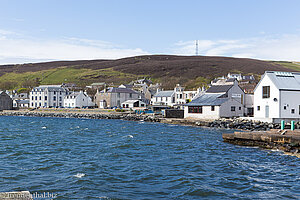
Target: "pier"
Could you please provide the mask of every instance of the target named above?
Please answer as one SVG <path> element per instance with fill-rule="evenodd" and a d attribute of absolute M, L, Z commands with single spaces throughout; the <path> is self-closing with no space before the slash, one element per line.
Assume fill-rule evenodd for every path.
<path fill-rule="evenodd" d="M 300 157 L 300 130 L 285 130 L 271 129 L 273 130 L 265 131 L 259 131 L 253 132 L 249 131 L 245 132 L 223 133 L 222 137 L 223 137 L 224 142 L 226 142 L 238 145 L 247 146 L 255 146 L 268 149 L 276 149 L 281 150 L 290 154 L 294 154 L 295 156 Z"/>

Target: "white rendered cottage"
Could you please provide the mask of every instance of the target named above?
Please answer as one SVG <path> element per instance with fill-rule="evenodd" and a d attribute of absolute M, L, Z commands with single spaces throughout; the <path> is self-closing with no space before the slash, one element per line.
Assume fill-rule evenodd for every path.
<path fill-rule="evenodd" d="M 189 103 L 184 107 L 184 117 L 187 118 L 213 119 L 218 119 L 224 117 L 236 117 L 243 116 L 243 105 L 238 101 L 232 98 L 224 98 L 224 94 L 217 94 L 219 93 L 214 94 L 210 93 L 212 94 L 204 94 L 200 96 L 196 99 Z"/>
<path fill-rule="evenodd" d="M 254 91 L 254 118 L 258 120 L 272 122 L 279 122 L 284 119 L 288 121 L 293 120 L 300 121 L 300 73 L 294 72 L 282 72 L 266 71 L 257 85 Z"/>
<path fill-rule="evenodd" d="M 83 108 L 94 107 L 95 105 L 92 101 L 92 99 L 85 93 L 81 91 L 79 92 L 74 92 L 64 97 L 64 107 L 67 108 Z"/>
<path fill-rule="evenodd" d="M 244 98 L 245 94 L 243 90 L 239 87 L 236 80 L 231 83 L 233 84 L 219 85 L 214 85 L 209 88 L 205 93 L 198 96 L 189 103 L 185 104 L 184 111 L 184 117 L 187 118 L 214 119 L 217 119 L 223 117 L 239 117 L 244 116 Z"/>
<path fill-rule="evenodd" d="M 156 106 L 154 105 L 165 106 L 173 106 L 175 103 L 175 94 L 174 90 L 170 90 L 166 91 L 160 91 L 155 94 L 152 98 L 151 100 L 152 104 L 152 105 Z"/>

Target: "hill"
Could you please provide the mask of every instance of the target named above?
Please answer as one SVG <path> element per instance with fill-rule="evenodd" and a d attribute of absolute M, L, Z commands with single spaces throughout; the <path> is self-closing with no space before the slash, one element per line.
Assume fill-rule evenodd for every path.
<path fill-rule="evenodd" d="M 257 78 L 266 71 L 300 71 L 300 67 L 299 63 L 266 61 L 251 59 L 224 57 L 190 56 L 156 55 L 149 55 L 147 56 L 139 56 L 113 60 L 91 60 L 69 61 L 60 61 L 39 63 L 35 63 L 12 65 L 4 65 L 0 66 L 0 88 L 5 89 L 11 89 L 21 87 L 31 87 L 40 84 L 60 84 L 63 82 L 68 82 L 75 83 L 82 86 L 87 85 L 93 82 L 104 82 L 116 84 L 127 83 L 133 80 L 144 77 L 148 77 L 154 82 L 161 82 L 165 88 L 173 88 L 176 83 L 180 83 L 188 88 L 195 88 L 207 83 L 211 80 L 216 77 L 225 75 L 230 72 L 235 73 L 241 73 L 245 75 L 254 74 Z"/>

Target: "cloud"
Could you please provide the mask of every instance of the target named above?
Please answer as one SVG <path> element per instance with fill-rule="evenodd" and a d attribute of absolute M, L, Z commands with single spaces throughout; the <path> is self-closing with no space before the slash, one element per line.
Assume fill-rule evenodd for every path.
<path fill-rule="evenodd" d="M 46 40 L 31 38 L 8 31 L 0 30 L 0 64 L 10 64 L 29 62 L 49 61 L 54 60 L 71 60 L 94 59 L 113 59 L 131 56 L 139 55 L 148 54 L 148 53 L 139 48 L 125 48 L 119 45 L 116 45 L 108 42 L 95 40 L 91 40 L 79 38 L 69 38 Z"/>
<path fill-rule="evenodd" d="M 229 40 L 199 40 L 198 43 L 199 55 L 212 56 L 228 56 L 233 57 L 252 58 L 266 60 L 277 60 L 296 61 L 300 61 L 300 35 L 279 35 L 275 36 L 265 36 L 245 39 Z M 173 54 L 184 55 L 195 55 L 195 41 L 180 41 L 173 46 L 172 52 Z"/>

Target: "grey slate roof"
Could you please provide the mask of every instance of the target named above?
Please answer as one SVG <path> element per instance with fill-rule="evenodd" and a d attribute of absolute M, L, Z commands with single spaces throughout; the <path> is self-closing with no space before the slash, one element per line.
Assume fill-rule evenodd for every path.
<path fill-rule="evenodd" d="M 209 88 L 208 89 L 206 92 L 207 93 L 219 93 L 226 92 L 234 85 L 215 85 L 213 86 L 212 86 Z"/>
<path fill-rule="evenodd" d="M 66 98 L 75 98 L 81 93 L 79 92 L 74 92 L 66 96 Z"/>
<path fill-rule="evenodd" d="M 162 91 L 158 92 L 153 96 L 156 97 L 171 97 L 173 95 L 174 91 L 172 90 L 168 90 L 170 91 Z"/>
<path fill-rule="evenodd" d="M 222 104 L 227 101 L 228 101 L 228 98 L 219 98 L 223 95 L 221 94 L 206 94 L 206 93 L 193 100 L 189 103 L 184 105 L 189 106 L 218 106 Z"/>
<path fill-rule="evenodd" d="M 264 76 L 267 75 L 272 81 L 278 89 L 285 90 L 300 90 L 300 73 L 294 72 L 280 72 L 268 71 L 266 72 L 265 72 Z"/>
<path fill-rule="evenodd" d="M 131 89 L 127 88 L 123 88 L 109 87 L 106 92 L 107 93 L 126 93 L 139 94 L 139 93 Z M 104 89 L 103 91 L 100 91 L 104 93 Z"/>
<path fill-rule="evenodd" d="M 55 91 L 58 92 L 56 91 L 60 91 L 64 92 L 67 91 L 66 89 L 58 85 L 42 85 L 38 87 L 36 87 L 32 90 L 35 91 L 45 91 L 43 90 L 48 89 L 49 92 Z"/>

